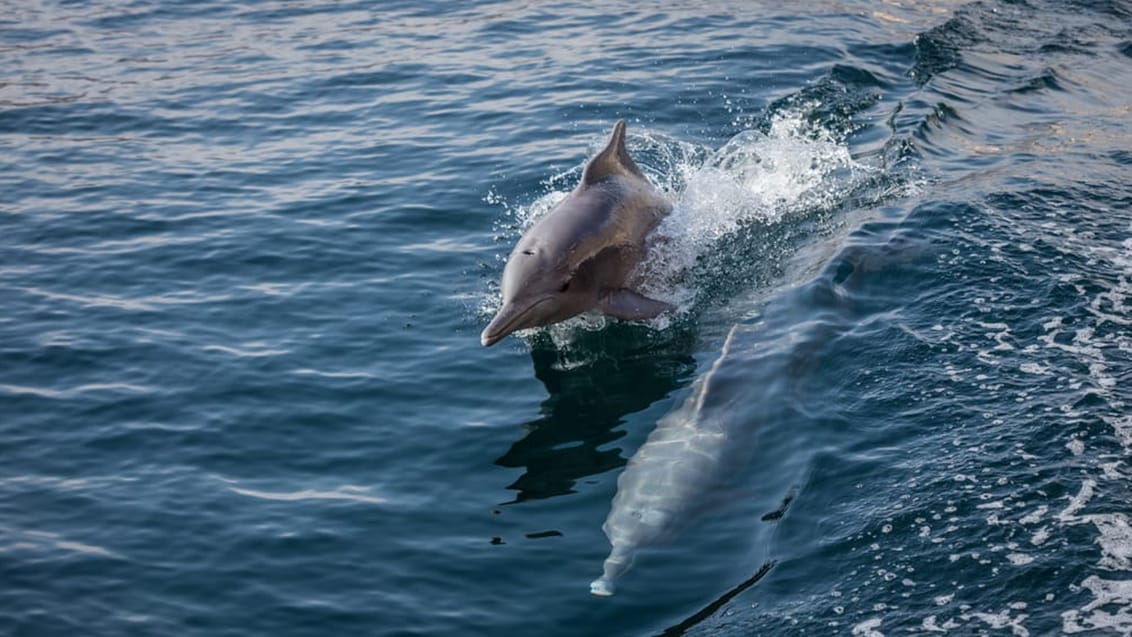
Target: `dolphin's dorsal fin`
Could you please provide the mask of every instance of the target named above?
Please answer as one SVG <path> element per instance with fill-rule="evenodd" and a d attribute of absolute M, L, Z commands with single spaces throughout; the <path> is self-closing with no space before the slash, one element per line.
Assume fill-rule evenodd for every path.
<path fill-rule="evenodd" d="M 614 175 L 632 175 L 644 177 L 629 155 L 625 147 L 625 134 L 626 126 L 624 120 L 619 120 L 614 127 L 607 147 L 590 160 L 585 167 L 582 178 L 582 184 L 593 184 Z"/>

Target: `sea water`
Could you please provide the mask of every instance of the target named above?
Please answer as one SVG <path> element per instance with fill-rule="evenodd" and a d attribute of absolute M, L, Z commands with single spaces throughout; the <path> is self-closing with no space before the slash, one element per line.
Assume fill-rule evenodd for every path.
<path fill-rule="evenodd" d="M 567 3 L 31 2 L 6 5 L 0 33 L 0 630 L 11 635 L 665 635 L 1132 634 L 1132 535 L 1129 451 L 1132 446 L 1132 6 L 1125 2 Z M 643 324 L 586 316 L 480 348 L 478 335 L 497 303 L 501 266 L 521 231 L 568 193 L 619 117 L 628 120 L 630 154 L 674 205 L 645 267 L 652 293 L 679 306 L 675 313 Z M 587 589 L 609 548 L 601 530 L 621 469 L 662 416 L 683 402 L 738 324 L 727 362 L 729 378 L 746 379 L 730 421 L 750 447 L 675 538 L 641 553 L 611 599 L 592 598 Z"/>

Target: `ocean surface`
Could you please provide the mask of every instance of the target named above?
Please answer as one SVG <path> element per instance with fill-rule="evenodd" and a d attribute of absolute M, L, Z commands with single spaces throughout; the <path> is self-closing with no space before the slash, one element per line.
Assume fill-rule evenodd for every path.
<path fill-rule="evenodd" d="M 0 635 L 16 637 L 90 636 L 805 635 L 1132 635 L 1132 4 L 1126 1 L 840 2 L 174 2 L 5 1 L 0 33 Z M 479 334 L 498 305 L 503 261 L 524 229 L 568 193 L 621 117 L 635 161 L 675 205 L 644 268 L 654 294 L 678 306 L 674 314 L 635 324 L 590 315 L 480 347 Z M 724 420 L 742 448 L 675 537 L 643 550 L 610 599 L 588 593 L 610 547 L 601 529 L 626 461 L 714 363 L 727 375 Z"/>

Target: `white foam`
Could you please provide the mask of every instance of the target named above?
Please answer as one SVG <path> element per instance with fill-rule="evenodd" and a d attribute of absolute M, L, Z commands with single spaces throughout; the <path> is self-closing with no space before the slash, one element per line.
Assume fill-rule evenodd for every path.
<path fill-rule="evenodd" d="M 1085 578 L 1081 585 L 1093 593 L 1094 599 L 1078 610 L 1068 611 L 1062 614 L 1064 634 L 1072 634 L 1106 628 L 1114 630 L 1117 634 L 1132 634 L 1132 581 L 1118 576 L 1117 579 L 1106 579 L 1094 574 Z M 1105 571 L 1127 573 L 1132 570 L 1132 526 L 1127 515 L 1120 513 L 1081 514 L 1096 493 L 1097 483 L 1094 479 L 1086 479 L 1077 495 L 1071 497 L 1068 506 L 1057 516 L 1061 522 L 1069 525 L 1091 523 L 1098 529 L 1097 541 L 1102 554 L 1097 566 Z"/>
<path fill-rule="evenodd" d="M 1068 354 L 1088 370 L 1088 379 L 1068 382 L 1069 389 L 1101 395 L 1108 403 L 1110 408 L 1090 410 L 1089 416 L 1098 418 L 1111 427 L 1125 453 L 1110 461 L 1095 464 L 1100 473 L 1084 479 L 1079 490 L 1054 520 L 1064 525 L 1093 525 L 1097 531 L 1095 541 L 1102 554 L 1095 566 L 1103 572 L 1088 575 L 1079 585 L 1093 594 L 1093 599 L 1082 607 L 1062 614 L 1064 634 L 1072 634 L 1106 629 L 1119 634 L 1132 635 L 1132 580 L 1127 579 L 1132 569 L 1132 522 L 1124 512 L 1086 513 L 1089 502 L 1110 483 L 1123 492 L 1127 451 L 1132 450 L 1132 417 L 1124 412 L 1124 396 L 1117 391 L 1119 373 L 1111 370 L 1124 368 L 1132 347 L 1132 340 L 1126 327 L 1131 324 L 1128 299 L 1132 291 L 1132 249 L 1132 239 L 1125 239 L 1119 247 L 1108 245 L 1074 227 L 1050 226 L 1046 233 L 1061 242 L 1060 249 L 1085 257 L 1105 270 L 1117 272 L 1115 279 L 1105 277 L 1089 277 L 1087 289 L 1081 276 L 1062 274 L 1058 279 L 1073 286 L 1079 296 L 1093 294 L 1084 308 L 1093 319 L 1070 330 L 1062 317 L 1053 317 L 1041 324 L 1046 333 L 1037 339 L 1047 348 Z M 1083 437 L 1073 437 L 1065 446 L 1074 457 L 1082 457 L 1086 450 Z M 1031 537 L 1031 543 L 1038 547 L 1048 539 L 1049 531 L 1043 526 Z M 1060 408 L 1066 418 L 1080 419 L 1086 416 L 1068 404 Z M 1107 573 L 1114 573 L 1113 579 L 1107 579 Z"/>
<path fill-rule="evenodd" d="M 1019 522 L 1023 524 L 1034 524 L 1041 520 L 1041 519 L 1048 511 L 1049 507 L 1046 505 L 1040 505 L 1036 510 L 1028 514 L 1020 519 Z"/>
<path fill-rule="evenodd" d="M 751 129 L 739 133 L 718 150 L 708 154 L 702 164 L 675 166 L 678 178 L 669 184 L 679 189 L 673 212 L 658 228 L 657 235 L 662 238 L 647 267 L 654 280 L 668 280 L 693 266 L 697 259 L 724 238 L 737 232 L 746 224 L 757 221 L 776 223 L 792 215 L 820 210 L 838 203 L 869 170 L 853 160 L 846 145 L 834 140 L 830 134 L 807 123 L 801 110 L 777 115 L 766 134 Z"/>
<path fill-rule="evenodd" d="M 1092 499 L 1096 485 L 1096 481 L 1091 479 L 1086 479 L 1082 484 L 1081 489 L 1076 496 L 1070 497 L 1070 501 L 1066 508 L 1058 515 L 1058 520 L 1063 523 L 1070 524 L 1077 523 L 1081 520 L 1078 516 L 1079 511 Z"/>
<path fill-rule="evenodd" d="M 1107 422 L 1114 430 L 1120 442 L 1125 449 L 1132 448 L 1132 415 L 1125 415 L 1106 420 Z"/>
<path fill-rule="evenodd" d="M 882 618 L 872 618 L 856 624 L 852 628 L 852 635 L 863 637 L 884 637 L 884 634 L 877 630 L 882 624 Z"/>
<path fill-rule="evenodd" d="M 1013 635 L 1017 637 L 1029 637 L 1030 632 L 1021 624 L 1029 615 L 1021 613 L 1014 617 L 1010 616 L 1009 608 L 996 614 L 980 612 L 973 612 L 962 616 L 964 620 L 976 619 L 981 621 L 996 629 L 1010 628 Z"/>
<path fill-rule="evenodd" d="M 1079 610 L 1072 610 L 1062 613 L 1063 634 L 1074 634 L 1112 628 L 1117 634 L 1132 635 L 1132 580 L 1105 580 L 1095 575 L 1091 575 L 1082 582 L 1081 586 L 1093 594 L 1094 599 Z"/>
<path fill-rule="evenodd" d="M 1099 534 L 1097 541 L 1102 550 L 1102 557 L 1098 564 L 1101 568 L 1114 571 L 1132 571 L 1132 527 L 1127 516 L 1121 513 L 1083 515 L 1083 520 L 1093 523 L 1097 527 Z"/>
<path fill-rule="evenodd" d="M 928 632 L 941 632 L 945 633 L 960 626 L 954 619 L 947 619 L 942 625 L 937 623 L 936 615 L 930 615 L 922 620 L 921 628 Z"/>
<path fill-rule="evenodd" d="M 1006 557 L 1011 564 L 1015 566 L 1023 566 L 1032 563 L 1035 559 L 1033 556 L 1021 553 L 1009 553 Z"/>

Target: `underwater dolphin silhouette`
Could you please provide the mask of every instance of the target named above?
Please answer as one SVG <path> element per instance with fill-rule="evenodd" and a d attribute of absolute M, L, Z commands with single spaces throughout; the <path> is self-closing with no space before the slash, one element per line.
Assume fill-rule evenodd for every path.
<path fill-rule="evenodd" d="M 629 460 L 617 483 L 617 491 L 603 528 L 612 548 L 603 565 L 603 575 L 591 583 L 591 594 L 608 597 L 614 593 L 614 580 L 629 569 L 638 550 L 672 536 L 688 521 L 689 515 L 724 477 L 725 468 L 736 466 L 735 457 L 745 446 L 737 428 L 732 424 L 736 382 L 747 382 L 741 377 L 723 378 L 720 370 L 729 352 L 737 330 L 737 325 L 729 332 L 719 356 L 708 371 L 695 381 L 692 392 L 681 406 L 665 415 L 643 445 Z"/>
<path fill-rule="evenodd" d="M 586 164 L 580 184 L 562 201 L 525 232 L 509 256 L 501 281 L 503 305 L 481 335 L 481 343 L 488 347 L 517 330 L 553 324 L 593 309 L 626 320 L 650 319 L 674 307 L 633 290 L 630 277 L 647 252 L 646 238 L 673 208 L 640 171 L 625 149 L 625 121 L 616 122 L 608 145 Z"/>

